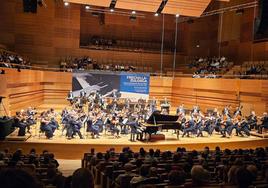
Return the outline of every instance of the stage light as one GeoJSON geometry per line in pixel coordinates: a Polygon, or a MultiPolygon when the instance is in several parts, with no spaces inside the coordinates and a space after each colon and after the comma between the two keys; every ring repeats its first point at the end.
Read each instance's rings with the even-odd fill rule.
{"type": "Polygon", "coordinates": [[[154,14],[155,18],[156,17],[160,15],[157,13],[154,14]]]}
{"type": "Polygon", "coordinates": [[[64,6],[69,6],[69,2],[64,2],[64,6]]]}
{"type": "Polygon", "coordinates": [[[114,9],[110,9],[110,12],[114,12],[114,9]]]}
{"type": "Polygon", "coordinates": [[[181,15],[178,14],[176,14],[176,18],[177,18],[181,15]]]}
{"type": "Polygon", "coordinates": [[[90,8],[90,6],[86,5],[85,8],[87,10],[91,9],[90,8]]]}
{"type": "Polygon", "coordinates": [[[134,10],[130,13],[135,14],[136,14],[136,11],[134,10]]]}

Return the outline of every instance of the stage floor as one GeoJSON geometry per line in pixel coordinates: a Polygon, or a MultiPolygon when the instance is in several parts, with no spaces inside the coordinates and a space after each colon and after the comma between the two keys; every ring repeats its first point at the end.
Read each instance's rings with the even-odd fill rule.
{"type": "Polygon", "coordinates": [[[52,140],[46,139],[44,135],[34,134],[28,139],[25,141],[4,141],[0,143],[0,148],[2,149],[7,147],[11,149],[12,151],[18,148],[22,148],[26,153],[32,148],[36,148],[40,152],[45,149],[49,150],[55,154],[57,158],[66,159],[82,159],[84,152],[89,152],[92,147],[97,151],[105,152],[108,148],[115,148],[115,150],[119,152],[125,147],[130,147],[133,151],[138,151],[141,146],[147,150],[151,148],[165,150],[171,150],[175,151],[177,147],[184,147],[188,150],[202,150],[205,146],[209,146],[213,150],[217,145],[223,149],[227,148],[231,149],[244,148],[244,149],[249,148],[264,147],[268,146],[268,139],[256,137],[255,136],[245,137],[232,136],[231,138],[222,138],[220,134],[215,133],[211,136],[204,135],[204,137],[186,137],[177,139],[176,135],[171,130],[167,132],[161,132],[161,134],[164,134],[166,139],[158,141],[152,142],[143,142],[139,141],[131,142],[129,139],[131,135],[123,135],[122,134],[120,138],[116,138],[109,133],[105,134],[102,134],[100,138],[96,139],[92,139],[91,136],[86,137],[86,134],[84,139],[79,139],[78,136],[73,139],[69,140],[64,136],[61,135],[61,131],[57,130],[52,140]]]}

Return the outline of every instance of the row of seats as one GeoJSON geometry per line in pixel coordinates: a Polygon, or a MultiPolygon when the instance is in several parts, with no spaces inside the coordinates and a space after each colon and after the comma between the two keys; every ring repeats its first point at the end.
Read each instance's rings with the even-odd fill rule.
{"type": "MultiPolygon", "coordinates": [[[[31,176],[34,181],[41,187],[54,184],[56,179],[59,181],[56,183],[63,185],[64,181],[64,178],[58,170],[59,162],[54,158],[54,154],[44,150],[41,154],[37,154],[34,148],[28,153],[24,155],[23,150],[19,149],[13,153],[10,153],[8,149],[0,152],[0,180],[6,174],[13,174],[11,173],[19,174],[25,178],[25,184],[29,185],[32,183],[27,181],[27,176],[31,176]],[[63,180],[60,182],[59,180],[63,180]]],[[[23,178],[17,175],[17,179],[14,175],[12,185],[21,184],[24,182],[20,182],[19,178],[23,178]]],[[[5,182],[1,181],[2,186],[9,184],[9,182],[5,182]]],[[[6,176],[5,179],[9,179],[6,176]]],[[[20,186],[23,187],[23,185],[20,186]]]]}
{"type": "Polygon", "coordinates": [[[255,150],[226,150],[222,151],[217,147],[215,151],[211,151],[207,148],[201,152],[193,151],[189,152],[182,148],[178,148],[176,152],[167,151],[163,152],[151,150],[147,152],[141,148],[140,153],[134,153],[128,148],[124,148],[121,153],[115,153],[113,148],[105,153],[99,153],[95,154],[94,150],[89,153],[85,153],[82,162],[83,167],[90,169],[94,176],[95,180],[95,184],[103,188],[118,187],[124,188],[129,187],[202,187],[236,187],[240,184],[248,184],[255,187],[268,187],[268,148],[259,148],[255,150]],[[238,179],[242,177],[236,173],[241,172],[244,180],[238,179]],[[249,183],[247,178],[251,180],[249,183]]]}

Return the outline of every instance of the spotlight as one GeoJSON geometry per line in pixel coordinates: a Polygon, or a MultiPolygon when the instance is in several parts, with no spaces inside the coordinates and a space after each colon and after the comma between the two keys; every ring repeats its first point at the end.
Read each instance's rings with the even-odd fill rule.
{"type": "Polygon", "coordinates": [[[177,18],[181,15],[178,14],[176,14],[176,18],[177,18]]]}
{"type": "Polygon", "coordinates": [[[154,14],[155,18],[156,17],[160,15],[157,13],[154,14]]]}
{"type": "Polygon", "coordinates": [[[85,8],[87,10],[91,9],[90,8],[90,6],[86,5],[85,8]]]}
{"type": "Polygon", "coordinates": [[[135,14],[136,14],[136,11],[134,10],[130,13],[135,14]]]}
{"type": "Polygon", "coordinates": [[[69,2],[64,2],[64,6],[69,6],[69,2]]]}
{"type": "Polygon", "coordinates": [[[110,12],[114,12],[114,9],[110,9],[110,12]]]}

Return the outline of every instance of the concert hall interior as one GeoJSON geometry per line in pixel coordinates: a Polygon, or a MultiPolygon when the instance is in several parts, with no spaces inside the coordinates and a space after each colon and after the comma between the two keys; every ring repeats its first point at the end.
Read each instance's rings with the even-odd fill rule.
{"type": "Polygon", "coordinates": [[[7,188],[25,187],[30,188],[146,188],[221,187],[226,188],[268,187],[268,10],[268,0],[92,0],[0,0],[0,183],[0,187],[7,188]]]}

